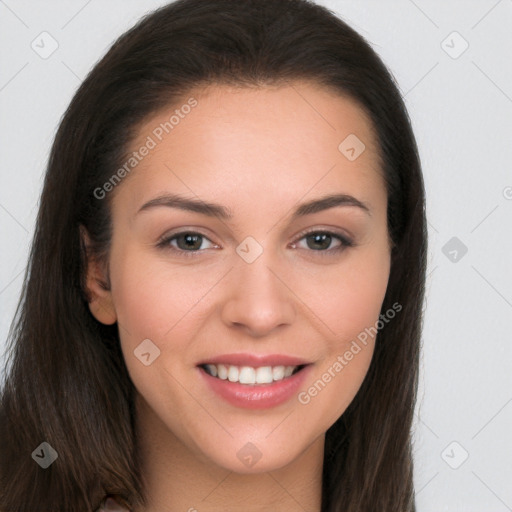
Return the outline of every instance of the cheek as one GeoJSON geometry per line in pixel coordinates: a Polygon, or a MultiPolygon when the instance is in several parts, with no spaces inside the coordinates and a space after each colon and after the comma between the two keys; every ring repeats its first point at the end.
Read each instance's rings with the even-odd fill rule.
{"type": "Polygon", "coordinates": [[[170,265],[164,258],[149,258],[133,250],[130,254],[127,250],[126,255],[116,266],[112,273],[112,292],[123,341],[130,340],[130,344],[139,343],[145,338],[153,339],[158,343],[169,337],[174,338],[178,344],[183,337],[183,329],[190,329],[197,324],[196,316],[200,315],[206,301],[204,299],[222,275],[216,270],[201,272],[200,278],[193,266],[177,268],[176,265],[170,265]],[[173,331],[182,333],[179,337],[171,336],[173,331]]]}
{"type": "Polygon", "coordinates": [[[369,368],[373,354],[377,324],[389,277],[389,261],[385,252],[377,257],[360,258],[357,263],[350,266],[350,271],[333,276],[321,286],[322,292],[311,297],[312,309],[328,328],[323,356],[314,375],[302,388],[298,396],[298,401],[304,409],[304,424],[315,430],[319,435],[324,432],[341,416],[357,394],[369,368]],[[320,422],[311,418],[321,418],[320,422]]]}
{"type": "Polygon", "coordinates": [[[323,414],[327,422],[335,420],[346,408],[357,392],[367,372],[373,353],[377,323],[388,284],[390,261],[389,252],[371,250],[355,253],[335,270],[318,274],[318,279],[303,281],[304,286],[301,292],[307,304],[322,327],[326,342],[318,370],[314,376],[303,390],[306,394],[303,403],[321,394],[323,398],[315,399],[314,409],[319,408],[319,414],[323,414]]]}
{"type": "Polygon", "coordinates": [[[341,265],[326,266],[313,277],[302,278],[297,289],[297,294],[309,309],[313,312],[319,327],[326,337],[341,349],[347,341],[354,338],[362,331],[377,321],[387,288],[390,266],[389,252],[384,251],[369,250],[352,252],[341,265]]]}

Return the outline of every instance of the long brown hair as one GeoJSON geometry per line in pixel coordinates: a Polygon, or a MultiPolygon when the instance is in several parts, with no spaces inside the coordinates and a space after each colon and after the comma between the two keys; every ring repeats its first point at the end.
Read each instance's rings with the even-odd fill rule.
{"type": "Polygon", "coordinates": [[[103,201],[94,194],[118,169],[138,126],[149,116],[180,99],[197,85],[228,84],[239,86],[281,85],[303,79],[313,81],[355,101],[370,116],[377,135],[388,197],[388,230],[394,243],[390,276],[382,313],[398,302],[403,310],[378,334],[374,355],[363,385],[346,411],[326,433],[321,512],[414,511],[411,430],[417,387],[427,245],[423,180],[417,147],[404,103],[394,79],[370,45],[334,13],[307,0],[179,0],[153,12],[120,37],[82,83],[64,115],[52,147],[22,294],[9,336],[4,385],[0,397],[0,511],[5,512],[92,512],[107,494],[116,496],[130,507],[146,504],[134,431],[134,390],[121,353],[117,327],[97,323],[88,308],[84,279],[87,260],[79,226],[84,225],[91,238],[93,256],[106,259],[111,235],[110,194],[103,201]],[[45,470],[35,463],[30,454],[44,441],[57,451],[58,459],[45,470]]]}

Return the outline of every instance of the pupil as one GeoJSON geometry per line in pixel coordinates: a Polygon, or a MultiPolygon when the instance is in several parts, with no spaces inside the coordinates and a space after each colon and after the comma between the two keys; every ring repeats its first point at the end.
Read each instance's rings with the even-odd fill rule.
{"type": "MultiPolygon", "coordinates": [[[[323,233],[325,234],[319,234],[311,235],[311,237],[309,237],[314,239],[314,243],[318,243],[322,244],[323,241],[323,245],[321,248],[325,248],[329,247],[331,239],[330,235],[323,233]]],[[[318,247],[312,246],[308,243],[309,248],[317,250],[319,249],[318,247]]]]}
{"type": "MultiPolygon", "coordinates": [[[[192,249],[200,247],[200,235],[188,234],[186,234],[181,236],[184,238],[179,238],[185,241],[185,249],[192,249]],[[199,245],[198,243],[199,240],[199,245]]],[[[179,247],[182,248],[184,247],[179,247]]]]}

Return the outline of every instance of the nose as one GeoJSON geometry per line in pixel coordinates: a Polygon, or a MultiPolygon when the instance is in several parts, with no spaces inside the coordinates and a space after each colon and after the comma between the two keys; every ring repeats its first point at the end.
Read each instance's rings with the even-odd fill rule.
{"type": "Polygon", "coordinates": [[[239,260],[230,275],[227,296],[222,308],[222,320],[229,328],[237,328],[244,331],[252,337],[264,337],[276,329],[293,323],[296,313],[293,293],[288,286],[287,280],[276,264],[265,257],[265,251],[256,261],[249,263],[239,260]]]}

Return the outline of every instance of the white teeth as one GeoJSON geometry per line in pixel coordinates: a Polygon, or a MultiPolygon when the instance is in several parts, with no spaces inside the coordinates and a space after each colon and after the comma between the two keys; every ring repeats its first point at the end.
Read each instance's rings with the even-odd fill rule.
{"type": "Polygon", "coordinates": [[[245,366],[240,369],[239,376],[239,382],[243,384],[255,384],[256,382],[256,372],[254,368],[245,366]]]}
{"type": "Polygon", "coordinates": [[[206,366],[210,374],[215,377],[217,376],[217,367],[214,365],[210,364],[206,365],[206,366]]]}
{"type": "Polygon", "coordinates": [[[272,368],[274,369],[272,370],[273,374],[273,380],[278,381],[278,380],[282,380],[284,378],[285,368],[284,366],[277,366],[272,368]]]}
{"type": "Polygon", "coordinates": [[[239,371],[238,367],[234,366],[229,366],[228,373],[228,380],[231,382],[237,382],[239,378],[239,371]]]}
{"type": "Polygon", "coordinates": [[[256,373],[256,382],[260,384],[269,383],[273,381],[272,367],[268,366],[264,367],[261,367],[257,368],[256,373]]]}
{"type": "Polygon", "coordinates": [[[219,379],[226,380],[228,377],[228,370],[226,366],[221,364],[217,365],[206,365],[209,366],[207,367],[212,366],[216,367],[217,371],[217,375],[219,379]]]}
{"type": "Polygon", "coordinates": [[[242,384],[252,385],[257,384],[268,384],[274,381],[278,381],[291,376],[298,366],[268,366],[255,368],[247,366],[238,367],[238,366],[219,364],[206,364],[205,367],[207,373],[214,377],[232,382],[238,382],[242,384]]]}

